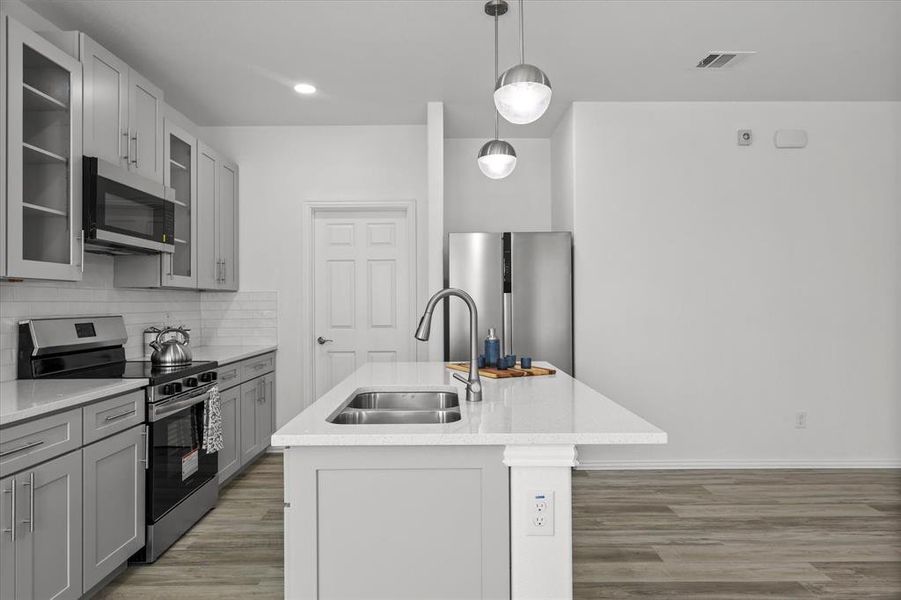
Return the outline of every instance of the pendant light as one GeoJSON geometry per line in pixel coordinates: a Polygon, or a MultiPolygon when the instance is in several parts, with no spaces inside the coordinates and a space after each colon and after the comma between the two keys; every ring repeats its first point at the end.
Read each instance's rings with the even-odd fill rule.
{"type": "MultiPolygon", "coordinates": [[[[483,145],[478,154],[478,165],[483,174],[492,179],[501,179],[507,177],[515,168],[517,157],[513,146],[508,142],[499,139],[499,116],[495,110],[495,137],[483,145]]],[[[506,0],[489,0],[485,5],[485,12],[494,18],[495,81],[498,76],[498,17],[506,13],[508,8],[506,0]]]]}
{"type": "Polygon", "coordinates": [[[523,0],[519,0],[520,50],[520,63],[504,72],[496,82],[494,97],[496,108],[505,119],[514,124],[526,124],[534,122],[544,114],[550,104],[552,93],[550,81],[544,72],[538,67],[525,63],[524,50],[523,0]]]}

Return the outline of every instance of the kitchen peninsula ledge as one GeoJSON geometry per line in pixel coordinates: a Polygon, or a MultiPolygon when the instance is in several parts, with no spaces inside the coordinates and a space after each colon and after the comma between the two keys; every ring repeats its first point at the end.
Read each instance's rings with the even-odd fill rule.
{"type": "Polygon", "coordinates": [[[350,446],[495,445],[593,445],[666,444],[668,434],[577,380],[559,371],[556,375],[499,379],[483,378],[483,402],[466,403],[464,386],[452,376],[443,362],[426,363],[367,363],[278,430],[272,437],[272,446],[350,446]],[[326,419],[354,394],[374,388],[419,389],[448,389],[451,385],[460,397],[461,420],[453,423],[418,425],[353,425],[328,423],[326,419]]]}
{"type": "Polygon", "coordinates": [[[0,426],[4,427],[35,418],[44,416],[145,387],[149,383],[147,379],[40,379],[34,380],[25,379],[0,383],[0,426]]]}
{"type": "Polygon", "coordinates": [[[667,433],[563,372],[550,376],[483,380],[483,402],[466,403],[464,385],[453,378],[443,362],[427,363],[366,363],[272,435],[272,445],[285,447],[285,598],[351,597],[384,597],[531,600],[541,598],[567,599],[572,597],[572,468],[577,465],[577,445],[666,444],[667,433]],[[460,400],[461,421],[443,424],[332,424],[326,420],[358,392],[385,390],[456,390],[460,400]],[[359,570],[356,577],[347,577],[348,564],[359,570]]]}
{"type": "Polygon", "coordinates": [[[218,362],[220,366],[243,360],[271,352],[277,351],[278,347],[276,343],[266,345],[226,345],[220,346],[212,345],[192,346],[192,356],[194,361],[214,361],[218,362]]]}

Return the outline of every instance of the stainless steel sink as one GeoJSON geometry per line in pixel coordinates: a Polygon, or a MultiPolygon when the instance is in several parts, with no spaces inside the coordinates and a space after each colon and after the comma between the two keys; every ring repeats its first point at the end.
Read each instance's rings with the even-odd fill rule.
{"type": "Polygon", "coordinates": [[[459,400],[456,392],[442,391],[402,391],[398,392],[392,391],[364,392],[353,397],[347,407],[358,409],[391,410],[442,410],[459,406],[459,400]]]}
{"type": "Polygon", "coordinates": [[[452,423],[461,419],[458,394],[452,391],[373,391],[356,394],[331,415],[326,421],[336,424],[435,424],[452,423]]]}

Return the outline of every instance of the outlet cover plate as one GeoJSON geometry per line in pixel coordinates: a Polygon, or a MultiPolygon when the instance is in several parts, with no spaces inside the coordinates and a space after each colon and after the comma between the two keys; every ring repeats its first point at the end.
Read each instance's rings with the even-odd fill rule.
{"type": "Polygon", "coordinates": [[[529,492],[526,505],[526,526],[527,528],[526,535],[533,536],[554,536],[554,516],[555,512],[554,495],[554,491],[539,490],[529,492]]]}

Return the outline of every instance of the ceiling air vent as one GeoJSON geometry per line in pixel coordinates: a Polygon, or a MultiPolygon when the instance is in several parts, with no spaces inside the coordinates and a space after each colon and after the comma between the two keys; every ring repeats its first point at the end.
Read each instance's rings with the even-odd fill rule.
{"type": "Polygon", "coordinates": [[[730,68],[734,66],[750,55],[755,53],[752,51],[712,51],[697,63],[696,67],[700,69],[715,69],[730,68]]]}

